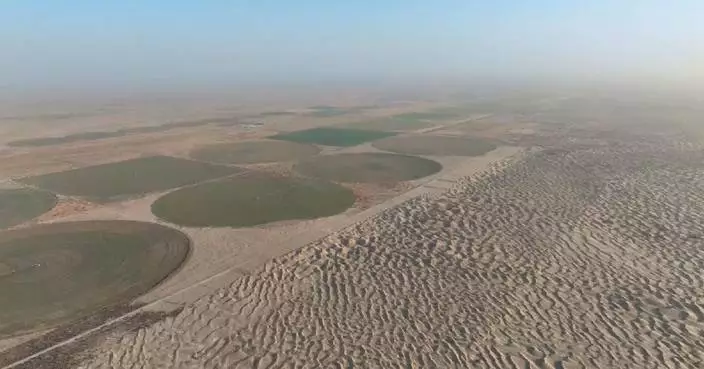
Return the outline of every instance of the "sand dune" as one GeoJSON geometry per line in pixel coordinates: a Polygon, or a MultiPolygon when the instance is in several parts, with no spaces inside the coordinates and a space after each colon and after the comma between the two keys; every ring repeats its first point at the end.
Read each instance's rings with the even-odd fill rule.
{"type": "Polygon", "coordinates": [[[462,179],[447,193],[413,199],[349,230],[337,234],[269,262],[260,272],[246,276],[184,308],[179,314],[139,330],[115,330],[84,355],[80,368],[576,368],[695,368],[704,366],[704,201],[704,153],[699,145],[654,138],[614,137],[604,142],[591,137],[567,140],[531,138],[544,146],[514,162],[497,165],[478,177],[462,179]]]}

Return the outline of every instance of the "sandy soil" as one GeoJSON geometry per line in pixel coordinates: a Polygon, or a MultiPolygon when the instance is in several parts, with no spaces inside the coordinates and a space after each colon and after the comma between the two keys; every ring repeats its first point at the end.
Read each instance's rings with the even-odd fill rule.
{"type": "MultiPolygon", "coordinates": [[[[530,149],[503,146],[480,158],[440,158],[447,170],[382,203],[329,218],[240,230],[182,229],[198,244],[190,261],[179,274],[140,300],[148,305],[136,312],[172,310],[171,316],[136,328],[127,323],[134,315],[126,315],[11,366],[18,368],[54,368],[61,353],[79,368],[499,368],[701,368],[704,364],[704,207],[704,145],[685,135],[646,132],[639,126],[541,123],[532,116],[491,116],[502,127],[484,126],[482,136],[530,149]]],[[[148,207],[155,196],[95,209],[68,218],[153,220],[148,207]]],[[[456,126],[433,128],[435,134],[471,135],[474,130],[456,126]]],[[[362,146],[333,152],[357,152],[370,150],[362,146]]],[[[287,170],[285,166],[271,166],[272,171],[287,170]]],[[[360,193],[375,191],[358,187],[360,193]]]]}
{"type": "Polygon", "coordinates": [[[704,360],[704,279],[700,272],[704,264],[704,208],[702,170],[702,145],[632,134],[591,146],[596,137],[533,137],[544,149],[530,151],[514,162],[496,165],[482,175],[462,179],[449,191],[413,198],[372,218],[268,262],[254,272],[187,305],[180,314],[134,332],[116,331],[89,353],[80,368],[267,368],[271,367],[482,368],[699,368],[704,360]]]}

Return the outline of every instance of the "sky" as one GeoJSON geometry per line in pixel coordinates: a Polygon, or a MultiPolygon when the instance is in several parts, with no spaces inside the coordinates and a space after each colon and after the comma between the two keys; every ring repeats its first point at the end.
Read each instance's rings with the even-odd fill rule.
{"type": "Polygon", "coordinates": [[[193,86],[243,86],[252,84],[319,83],[374,83],[382,81],[529,81],[533,80],[582,81],[639,80],[659,82],[696,83],[704,82],[704,0],[481,0],[232,0],[228,1],[136,0],[1,0],[0,5],[0,88],[5,92],[59,88],[175,88],[193,86]]]}

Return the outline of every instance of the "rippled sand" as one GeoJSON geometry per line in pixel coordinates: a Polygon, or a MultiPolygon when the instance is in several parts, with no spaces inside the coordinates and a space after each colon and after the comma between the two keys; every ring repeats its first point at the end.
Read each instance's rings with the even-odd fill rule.
{"type": "Polygon", "coordinates": [[[479,177],[463,179],[451,190],[439,196],[426,196],[406,202],[350,229],[271,261],[261,270],[187,306],[177,315],[141,329],[114,332],[84,354],[81,368],[584,368],[699,368],[704,366],[704,155],[701,145],[667,137],[628,135],[540,138],[542,146],[517,160],[497,165],[479,177]]]}

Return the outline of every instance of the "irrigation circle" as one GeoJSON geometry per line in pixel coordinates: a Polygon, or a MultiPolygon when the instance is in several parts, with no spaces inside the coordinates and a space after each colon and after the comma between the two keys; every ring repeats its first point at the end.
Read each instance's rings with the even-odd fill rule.
{"type": "Polygon", "coordinates": [[[191,152],[190,156],[195,159],[221,164],[249,164],[279,162],[298,160],[316,155],[320,152],[319,148],[313,145],[284,141],[272,140],[263,141],[248,141],[210,145],[198,148],[191,152]]]}
{"type": "Polygon", "coordinates": [[[296,170],[305,175],[340,182],[348,182],[375,183],[407,181],[422,178],[439,172],[442,168],[441,164],[434,161],[418,157],[384,153],[349,153],[343,154],[318,156],[295,165],[296,170]]]}
{"type": "Polygon", "coordinates": [[[196,227],[248,227],[282,221],[319,218],[341,213],[354,204],[355,197],[351,190],[337,184],[322,180],[316,179],[275,176],[267,174],[251,172],[247,174],[204,183],[174,191],[158,199],[152,206],[152,212],[161,219],[178,225],[196,227]]]}
{"type": "Polygon", "coordinates": [[[52,209],[58,201],[56,196],[48,192],[25,188],[16,188],[12,189],[0,189],[0,228],[8,228],[20,224],[37,217],[42,214],[52,209]]]}
{"type": "Polygon", "coordinates": [[[423,136],[399,136],[377,141],[372,144],[376,148],[397,153],[415,155],[446,156],[479,156],[495,149],[497,147],[492,143],[481,139],[461,137],[435,136],[421,135],[423,136]]]}
{"type": "Polygon", "coordinates": [[[182,264],[189,253],[189,238],[180,232],[157,224],[128,221],[88,221],[47,224],[0,232],[0,287],[3,302],[0,306],[0,336],[53,327],[92,313],[101,308],[127,303],[160,283],[182,264]]]}

